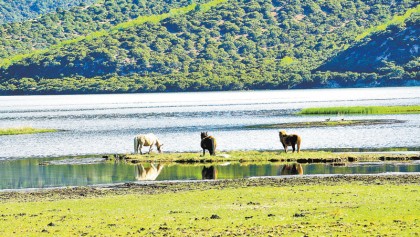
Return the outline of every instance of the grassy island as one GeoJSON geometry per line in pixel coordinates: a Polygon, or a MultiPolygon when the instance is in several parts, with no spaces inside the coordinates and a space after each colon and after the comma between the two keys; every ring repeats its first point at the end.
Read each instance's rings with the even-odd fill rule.
{"type": "Polygon", "coordinates": [[[412,106],[365,106],[343,107],[319,107],[302,109],[298,114],[305,115],[323,115],[323,114],[327,115],[334,114],[332,115],[343,114],[420,114],[420,105],[414,105],[412,106]]]}
{"type": "Polygon", "coordinates": [[[208,155],[204,156],[200,153],[168,153],[158,154],[154,153],[141,155],[139,154],[123,154],[116,157],[112,156],[108,156],[109,160],[113,162],[114,159],[121,159],[131,163],[152,162],[165,162],[188,163],[201,163],[224,162],[239,162],[243,163],[248,162],[288,162],[311,163],[342,162],[368,161],[411,160],[420,160],[419,154],[393,153],[387,153],[375,152],[371,153],[365,152],[360,153],[356,152],[341,152],[319,151],[302,151],[299,153],[284,153],[284,151],[253,151],[234,151],[220,152],[215,156],[208,155]]]}
{"type": "Polygon", "coordinates": [[[386,124],[403,123],[404,121],[392,119],[371,119],[367,120],[338,120],[318,121],[302,122],[290,123],[268,124],[246,126],[246,128],[251,129],[281,129],[291,128],[314,127],[326,127],[349,126],[364,126],[375,125],[386,124]]]}
{"type": "Polygon", "coordinates": [[[56,132],[59,130],[55,129],[43,129],[28,127],[23,127],[21,128],[0,128],[0,136],[3,135],[13,135],[26,134],[45,133],[52,132],[56,132]]]}

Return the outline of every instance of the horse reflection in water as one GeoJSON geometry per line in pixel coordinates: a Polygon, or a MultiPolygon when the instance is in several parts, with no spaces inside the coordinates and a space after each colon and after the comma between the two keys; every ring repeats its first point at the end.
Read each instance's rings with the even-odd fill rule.
{"type": "Polygon", "coordinates": [[[215,166],[212,166],[208,167],[204,166],[202,170],[202,179],[215,179],[216,181],[218,173],[218,172],[215,166]]]}
{"type": "Polygon", "coordinates": [[[146,168],[141,164],[136,166],[136,180],[140,181],[149,180],[149,181],[156,180],[156,179],[162,170],[164,166],[165,165],[158,164],[157,168],[154,164],[150,163],[150,167],[146,168]]]}
{"type": "Polygon", "coordinates": [[[284,165],[281,171],[281,175],[303,175],[303,169],[301,165],[301,164],[296,163],[294,164],[288,164],[284,165]]]}

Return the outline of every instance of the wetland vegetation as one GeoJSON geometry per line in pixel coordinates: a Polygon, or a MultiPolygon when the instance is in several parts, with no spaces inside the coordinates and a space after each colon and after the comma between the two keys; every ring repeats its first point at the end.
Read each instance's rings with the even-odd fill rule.
{"type": "Polygon", "coordinates": [[[236,151],[218,152],[216,156],[201,156],[200,153],[188,153],[184,152],[180,153],[167,153],[159,154],[153,153],[144,155],[134,154],[129,154],[113,156],[112,155],[108,156],[108,160],[121,159],[132,163],[149,162],[165,162],[188,163],[200,163],[223,162],[231,161],[238,162],[288,162],[311,163],[340,162],[367,161],[401,160],[416,160],[420,159],[419,154],[410,154],[400,153],[393,154],[389,153],[361,153],[345,152],[341,153],[325,151],[302,151],[299,153],[286,153],[277,150],[271,151],[236,151]]]}
{"type": "Polygon", "coordinates": [[[411,106],[364,106],[342,107],[330,107],[308,108],[302,109],[298,114],[305,115],[312,115],[331,114],[335,115],[339,114],[343,115],[344,114],[420,114],[420,105],[413,105],[411,106]]]}
{"type": "Polygon", "coordinates": [[[59,131],[56,129],[49,129],[39,128],[25,127],[22,127],[18,128],[0,128],[0,136],[3,135],[13,135],[26,134],[43,133],[51,132],[55,132],[59,131]]]}

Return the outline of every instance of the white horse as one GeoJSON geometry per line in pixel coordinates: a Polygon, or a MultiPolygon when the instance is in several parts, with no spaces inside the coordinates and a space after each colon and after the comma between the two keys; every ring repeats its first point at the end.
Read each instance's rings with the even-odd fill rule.
{"type": "Polygon", "coordinates": [[[137,135],[134,139],[134,153],[138,153],[143,154],[141,150],[143,146],[149,146],[149,155],[152,150],[154,145],[155,145],[159,153],[162,153],[161,148],[163,145],[154,134],[150,133],[148,134],[143,134],[137,135]]]}
{"type": "Polygon", "coordinates": [[[158,164],[157,168],[156,166],[152,164],[151,163],[149,168],[143,168],[145,167],[141,164],[136,166],[136,180],[140,180],[138,181],[145,180],[156,180],[156,179],[160,173],[164,166],[165,165],[158,164]]]}

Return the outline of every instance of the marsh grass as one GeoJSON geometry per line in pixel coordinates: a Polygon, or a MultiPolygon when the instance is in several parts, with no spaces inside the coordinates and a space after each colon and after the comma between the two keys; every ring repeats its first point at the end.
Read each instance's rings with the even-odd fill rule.
{"type": "Polygon", "coordinates": [[[6,128],[0,129],[0,136],[3,135],[11,135],[28,134],[41,133],[56,132],[59,130],[55,129],[41,129],[29,127],[22,127],[20,128],[6,128]]]}
{"type": "MultiPolygon", "coordinates": [[[[153,162],[197,163],[233,162],[239,162],[243,163],[250,162],[297,162],[308,163],[331,162],[362,161],[378,161],[383,160],[385,156],[389,160],[404,160],[417,159],[418,155],[414,154],[386,154],[378,152],[379,153],[359,153],[347,152],[339,153],[327,151],[302,151],[299,153],[293,153],[290,151],[285,154],[283,150],[265,151],[260,151],[253,150],[249,151],[219,151],[217,156],[209,156],[211,155],[202,156],[200,152],[194,153],[165,153],[159,154],[155,153],[142,155],[136,154],[127,154],[120,156],[130,163],[153,162]]],[[[114,162],[112,158],[108,161],[114,162]]]]}
{"type": "MultiPolygon", "coordinates": [[[[22,194],[20,199],[0,200],[0,211],[1,215],[0,228],[0,236],[58,236],[62,235],[75,236],[111,236],[116,235],[139,236],[243,236],[251,234],[255,236],[328,236],[332,235],[347,236],[380,236],[384,235],[413,236],[420,234],[420,206],[418,198],[420,186],[415,184],[406,184],[402,185],[382,183],[368,185],[356,182],[336,182],[332,181],[328,184],[292,185],[225,187],[217,185],[212,188],[190,186],[190,191],[186,191],[152,194],[133,193],[119,195],[111,194],[95,196],[89,195],[70,198],[55,196],[35,200],[29,195],[22,194]]],[[[165,188],[164,185],[155,188],[165,188]]]]}
{"type": "Polygon", "coordinates": [[[420,105],[415,105],[411,106],[366,106],[344,107],[331,107],[309,108],[303,109],[297,114],[306,115],[335,114],[333,115],[340,114],[416,114],[420,113],[420,105]]]}
{"type": "Polygon", "coordinates": [[[208,155],[202,156],[202,154],[198,152],[196,153],[164,153],[160,154],[154,153],[141,155],[137,154],[129,154],[122,156],[127,160],[136,162],[149,161],[172,162],[182,163],[211,162],[217,162],[236,161],[240,162],[263,161],[268,161],[295,160],[302,157],[313,157],[332,158],[337,156],[330,152],[311,152],[291,153],[292,152],[286,153],[278,151],[258,151],[255,150],[251,151],[230,151],[224,152],[222,151],[218,152],[216,156],[212,156],[208,155]]]}

